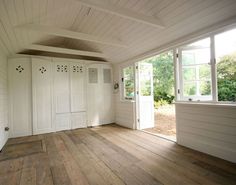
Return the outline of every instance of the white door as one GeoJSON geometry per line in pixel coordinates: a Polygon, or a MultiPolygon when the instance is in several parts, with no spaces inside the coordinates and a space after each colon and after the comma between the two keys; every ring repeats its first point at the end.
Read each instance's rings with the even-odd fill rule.
{"type": "Polygon", "coordinates": [[[54,79],[53,82],[54,101],[55,115],[55,125],[56,131],[66,130],[71,129],[70,118],[70,64],[64,60],[62,61],[58,59],[54,61],[53,70],[54,79]]]}
{"type": "Polygon", "coordinates": [[[154,127],[154,106],[153,87],[153,68],[152,64],[149,63],[139,62],[136,68],[138,68],[137,71],[137,91],[138,89],[137,98],[137,108],[138,121],[137,128],[140,129],[150,128],[154,127]]]}
{"type": "Polygon", "coordinates": [[[102,112],[101,119],[102,117],[101,123],[104,124],[108,124],[114,122],[113,101],[113,91],[112,74],[112,70],[111,66],[107,65],[102,65],[102,70],[101,68],[102,76],[102,84],[101,82],[102,88],[102,92],[103,102],[101,106],[102,106],[102,112]]]}
{"type": "Polygon", "coordinates": [[[71,87],[70,91],[71,89],[70,95],[71,93],[71,112],[82,112],[86,111],[86,72],[84,64],[73,62],[71,62],[70,67],[70,77],[71,81],[70,83],[71,87]]]}
{"type": "Polygon", "coordinates": [[[10,137],[16,137],[23,136],[32,135],[32,124],[31,117],[32,103],[31,88],[32,90],[31,83],[31,63],[30,58],[15,58],[13,59],[9,59],[8,62],[8,66],[9,88],[9,112],[10,116],[9,120],[10,128],[10,137]]]}
{"type": "Polygon", "coordinates": [[[88,73],[87,84],[87,110],[88,126],[95,126],[100,125],[101,121],[102,117],[101,119],[102,110],[101,107],[103,104],[103,100],[101,84],[101,76],[100,65],[98,64],[91,64],[93,65],[89,65],[87,73],[88,73]]]}
{"type": "Polygon", "coordinates": [[[47,133],[55,131],[55,129],[52,119],[53,121],[52,106],[52,79],[53,81],[52,74],[52,62],[49,60],[37,58],[33,58],[32,61],[32,86],[33,108],[33,134],[36,134],[47,133]]]}
{"type": "Polygon", "coordinates": [[[77,62],[71,62],[70,65],[70,87],[71,107],[71,128],[74,129],[79,128],[83,128],[87,127],[86,110],[86,84],[86,69],[84,65],[84,64],[77,62]]]}

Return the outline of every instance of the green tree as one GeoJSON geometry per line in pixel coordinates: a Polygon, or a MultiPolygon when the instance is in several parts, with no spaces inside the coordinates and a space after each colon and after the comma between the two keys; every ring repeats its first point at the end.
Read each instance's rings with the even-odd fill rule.
{"type": "Polygon", "coordinates": [[[219,101],[236,101],[236,53],[234,53],[230,55],[226,55],[220,58],[219,62],[217,65],[217,73],[218,93],[218,97],[219,101]]]}
{"type": "Polygon", "coordinates": [[[174,97],[174,73],[173,56],[173,52],[170,51],[150,58],[145,60],[144,62],[152,63],[153,65],[153,75],[154,95],[154,99],[156,102],[165,100],[166,101],[169,103],[171,103],[173,101],[174,97]]]}

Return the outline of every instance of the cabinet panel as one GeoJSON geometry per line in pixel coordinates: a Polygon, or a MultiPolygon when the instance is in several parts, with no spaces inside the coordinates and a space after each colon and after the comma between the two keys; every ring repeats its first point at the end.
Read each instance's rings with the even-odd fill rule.
{"type": "Polygon", "coordinates": [[[36,134],[52,132],[55,130],[53,123],[52,108],[52,65],[51,61],[43,59],[38,58],[34,58],[33,60],[32,58],[32,86],[33,92],[32,90],[33,96],[33,133],[36,134]]]}
{"type": "Polygon", "coordinates": [[[8,62],[9,89],[9,97],[10,129],[10,137],[16,137],[23,136],[32,135],[32,127],[31,114],[32,106],[31,108],[32,103],[31,88],[31,62],[29,58],[17,58],[13,59],[9,59],[8,62]]]}
{"type": "Polygon", "coordinates": [[[69,64],[65,62],[54,62],[54,94],[55,110],[56,114],[59,113],[69,113],[70,111],[70,93],[69,88],[70,84],[69,73],[70,73],[69,64]]]}
{"type": "Polygon", "coordinates": [[[101,116],[102,112],[101,105],[102,107],[103,98],[101,95],[102,90],[101,85],[101,69],[99,64],[93,64],[88,66],[88,70],[87,87],[87,94],[88,98],[87,99],[88,103],[87,112],[88,122],[88,126],[96,126],[101,124],[101,116]]]}
{"type": "Polygon", "coordinates": [[[85,111],[86,109],[86,80],[85,82],[86,76],[85,77],[86,72],[85,67],[83,64],[77,63],[71,63],[70,68],[71,92],[71,112],[76,112],[85,111]]]}
{"type": "Polygon", "coordinates": [[[94,126],[111,123],[113,122],[114,115],[113,110],[112,77],[112,69],[109,65],[99,64],[93,64],[88,66],[88,75],[87,86],[88,104],[87,111],[88,117],[88,125],[90,126],[94,126]]]}
{"type": "Polygon", "coordinates": [[[77,113],[72,113],[71,116],[71,127],[72,129],[81,128],[86,128],[87,126],[86,116],[86,112],[81,112],[77,113]]]}
{"type": "Polygon", "coordinates": [[[68,113],[64,114],[56,114],[55,124],[56,126],[56,131],[67,130],[71,129],[71,113],[68,113]]]}
{"type": "Polygon", "coordinates": [[[101,83],[102,89],[103,104],[102,119],[102,123],[104,124],[108,124],[113,122],[114,120],[113,100],[113,93],[112,76],[112,69],[110,66],[106,65],[102,65],[102,85],[101,83]]]}

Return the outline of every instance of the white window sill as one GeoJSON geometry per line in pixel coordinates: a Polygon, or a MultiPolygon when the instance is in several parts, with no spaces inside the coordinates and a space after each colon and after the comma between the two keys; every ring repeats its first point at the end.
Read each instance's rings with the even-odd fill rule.
{"type": "Polygon", "coordinates": [[[223,103],[219,102],[197,102],[191,101],[193,102],[185,101],[178,101],[174,102],[174,104],[181,105],[181,104],[186,105],[198,105],[202,106],[200,105],[208,106],[227,107],[232,107],[236,108],[236,103],[232,103],[228,102],[230,103],[221,102],[223,103]]]}

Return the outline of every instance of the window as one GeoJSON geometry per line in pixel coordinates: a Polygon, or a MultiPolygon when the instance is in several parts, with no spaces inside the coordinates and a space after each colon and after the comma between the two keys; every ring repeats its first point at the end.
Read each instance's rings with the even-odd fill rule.
{"type": "Polygon", "coordinates": [[[134,98],[134,92],[135,88],[134,79],[134,68],[133,66],[129,66],[122,69],[122,74],[123,90],[123,99],[128,100],[133,100],[134,98]]]}
{"type": "Polygon", "coordinates": [[[180,82],[182,89],[180,90],[181,98],[185,100],[193,101],[204,100],[212,100],[212,90],[211,71],[211,60],[210,53],[211,55],[210,42],[210,38],[207,38],[202,40],[183,46],[179,48],[180,60],[180,82]]]}
{"type": "Polygon", "coordinates": [[[235,102],[236,100],[236,29],[235,29],[216,35],[215,38],[215,55],[216,61],[217,79],[218,97],[218,101],[231,101],[235,102]]]}
{"type": "Polygon", "coordinates": [[[178,74],[178,100],[199,101],[231,102],[236,102],[236,28],[220,33],[215,34],[213,33],[208,37],[204,39],[176,48],[177,56],[177,63],[176,74],[178,74]]]}

